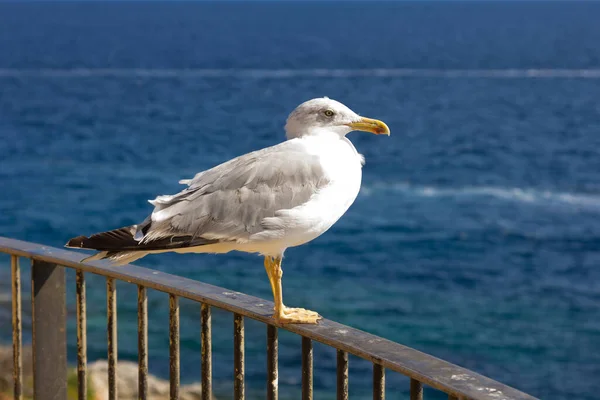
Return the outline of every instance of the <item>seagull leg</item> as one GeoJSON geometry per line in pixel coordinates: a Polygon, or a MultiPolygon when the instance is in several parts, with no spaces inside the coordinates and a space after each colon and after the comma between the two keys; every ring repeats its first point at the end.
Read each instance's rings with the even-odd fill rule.
{"type": "Polygon", "coordinates": [[[265,269],[268,276],[274,299],[275,304],[277,304],[276,295],[276,290],[275,288],[273,276],[274,276],[273,271],[273,258],[269,256],[265,256],[264,263],[265,269]]]}
{"type": "Polygon", "coordinates": [[[267,272],[273,293],[275,306],[274,319],[281,323],[297,323],[316,324],[318,320],[322,318],[318,313],[301,308],[289,308],[283,305],[282,280],[283,272],[281,266],[282,261],[281,257],[274,258],[266,256],[265,259],[265,268],[267,272]]]}
{"type": "Polygon", "coordinates": [[[270,283],[274,299],[275,311],[274,317],[279,314],[280,310],[283,309],[282,295],[281,284],[281,280],[280,275],[278,279],[277,268],[277,264],[276,260],[272,257],[266,255],[264,263],[265,267],[270,283]],[[278,286],[277,281],[280,281],[278,286]]]}

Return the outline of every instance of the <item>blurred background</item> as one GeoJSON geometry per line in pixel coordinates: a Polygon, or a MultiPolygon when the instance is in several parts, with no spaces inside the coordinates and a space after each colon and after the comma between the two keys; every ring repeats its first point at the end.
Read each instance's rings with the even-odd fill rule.
{"type": "MultiPolygon", "coordinates": [[[[339,100],[360,114],[384,120],[393,131],[389,139],[358,132],[348,135],[366,159],[361,193],[346,215],[323,237],[286,253],[284,285],[287,302],[319,311],[327,318],[388,338],[476,371],[541,398],[592,400],[600,391],[600,35],[600,2],[418,1],[119,2],[14,2],[0,2],[0,235],[61,247],[71,237],[141,222],[152,209],[146,200],[182,189],[176,182],[240,154],[281,142],[286,115],[307,98],[326,96],[339,100]]],[[[269,299],[271,292],[260,257],[242,254],[214,255],[165,255],[147,257],[138,264],[269,299]]],[[[232,315],[214,312],[214,392],[219,399],[232,397],[232,315]]],[[[168,377],[168,296],[150,293],[150,373],[168,377]]],[[[199,306],[182,301],[182,381],[188,383],[200,380],[199,306]]],[[[90,361],[106,357],[104,280],[88,279],[88,341],[90,361]]],[[[247,323],[247,397],[261,399],[265,386],[265,326],[247,323]]],[[[119,283],[119,359],[137,360],[135,286],[119,283]]],[[[300,337],[281,332],[280,357],[280,398],[300,398],[300,337]]],[[[315,397],[331,399],[335,390],[335,350],[315,345],[315,397]]],[[[8,256],[0,257],[0,343],[10,344],[10,300],[8,256]]],[[[353,398],[370,398],[371,365],[351,357],[350,390],[353,398]]],[[[405,398],[408,382],[393,373],[388,374],[388,399],[405,398]]],[[[69,359],[76,360],[75,329],[69,326],[69,359]]],[[[74,293],[69,293],[70,313],[74,313],[74,293]]]]}

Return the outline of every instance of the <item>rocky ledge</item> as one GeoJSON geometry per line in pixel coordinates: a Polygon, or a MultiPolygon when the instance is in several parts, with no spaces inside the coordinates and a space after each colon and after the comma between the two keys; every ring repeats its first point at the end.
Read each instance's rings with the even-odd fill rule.
{"type": "MultiPolygon", "coordinates": [[[[138,368],[137,363],[126,361],[119,361],[117,368],[117,388],[119,400],[138,400],[138,368]]],[[[99,360],[88,364],[88,400],[108,400],[108,385],[107,381],[108,369],[108,362],[104,360],[99,360]]],[[[12,369],[12,347],[0,346],[0,400],[12,399],[13,382],[12,369]]],[[[162,400],[169,399],[169,381],[148,374],[148,399],[153,400],[162,400]]],[[[23,347],[23,394],[25,399],[33,398],[32,387],[31,347],[23,347]]],[[[180,400],[200,400],[202,388],[200,383],[179,386],[180,400]]],[[[69,368],[68,377],[68,399],[77,399],[77,383],[76,372],[74,368],[69,368]]]]}

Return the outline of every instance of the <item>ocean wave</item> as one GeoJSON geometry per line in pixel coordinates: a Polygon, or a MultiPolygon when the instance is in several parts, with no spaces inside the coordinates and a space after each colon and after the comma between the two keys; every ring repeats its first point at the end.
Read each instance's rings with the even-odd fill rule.
{"type": "Polygon", "coordinates": [[[519,188],[484,186],[468,186],[455,188],[449,187],[441,187],[414,185],[406,183],[394,183],[388,184],[381,183],[373,185],[363,185],[361,192],[362,195],[370,196],[378,192],[399,192],[414,196],[437,198],[480,197],[490,197],[502,200],[535,204],[550,204],[567,205],[590,208],[596,208],[600,209],[600,194],[564,192],[557,192],[546,190],[542,190],[531,188],[519,188]]]}
{"type": "Polygon", "coordinates": [[[252,79],[267,78],[271,79],[292,78],[316,78],[320,77],[335,78],[374,77],[457,78],[500,78],[504,79],[519,78],[571,78],[600,79],[600,69],[554,69],[550,68],[522,69],[509,68],[505,69],[461,69],[391,68],[353,69],[210,69],[126,68],[85,68],[63,69],[24,69],[0,68],[0,77],[49,77],[72,78],[99,77],[144,78],[184,78],[189,77],[212,78],[248,78],[252,79]]]}

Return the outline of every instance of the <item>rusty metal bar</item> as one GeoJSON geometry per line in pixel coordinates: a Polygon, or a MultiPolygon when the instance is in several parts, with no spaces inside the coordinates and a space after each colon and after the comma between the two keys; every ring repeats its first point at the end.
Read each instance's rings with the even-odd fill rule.
{"type": "Polygon", "coordinates": [[[348,353],[341,350],[337,350],[337,400],[348,400],[348,353]]]}
{"type": "MultiPolygon", "coordinates": [[[[379,364],[385,368],[405,375],[435,389],[448,393],[452,393],[464,399],[495,400],[498,392],[513,400],[535,400],[535,397],[469,370],[403,345],[323,318],[318,325],[290,324],[285,326],[286,330],[379,364]],[[468,377],[468,379],[459,380],[452,378],[459,375],[468,377]]],[[[268,324],[273,323],[271,316],[272,304],[268,301],[241,293],[235,293],[219,287],[158,271],[132,265],[127,265],[115,268],[102,263],[91,263],[81,262],[81,253],[8,238],[0,237],[0,252],[47,262],[132,283],[216,307],[268,324]]]]}
{"type": "Polygon", "coordinates": [[[385,400],[385,369],[381,365],[373,363],[373,400],[385,400]]]}
{"type": "Polygon", "coordinates": [[[234,314],[234,400],[244,400],[245,396],[245,358],[244,337],[245,333],[244,328],[244,317],[238,314],[234,314]]]}
{"type": "Polygon", "coordinates": [[[423,387],[422,383],[417,380],[411,378],[410,381],[410,400],[423,400],[423,387]]]}
{"type": "Polygon", "coordinates": [[[202,400],[212,400],[212,338],[211,317],[211,310],[210,305],[203,303],[201,307],[201,332],[202,354],[201,364],[202,372],[202,400]]]}
{"type": "Polygon", "coordinates": [[[42,261],[34,260],[31,267],[32,313],[33,384],[35,400],[67,399],[66,320],[66,294],[65,269],[57,265],[42,261]]]}
{"type": "Polygon", "coordinates": [[[169,322],[170,364],[170,400],[179,400],[180,369],[180,341],[179,332],[180,328],[179,313],[179,305],[178,296],[170,294],[169,297],[169,307],[170,311],[169,322]]]}
{"type": "Polygon", "coordinates": [[[267,400],[278,400],[278,328],[271,325],[267,325],[267,400]]]}
{"type": "Polygon", "coordinates": [[[313,349],[312,340],[306,337],[302,337],[302,400],[313,400],[313,349]]]}
{"type": "Polygon", "coordinates": [[[459,400],[459,398],[455,396],[450,394],[448,397],[448,400],[459,400]]]}
{"type": "Polygon", "coordinates": [[[138,288],[138,399],[142,400],[146,400],[148,396],[148,331],[147,294],[146,287],[139,285],[138,288]]]}
{"type": "Polygon", "coordinates": [[[77,377],[78,399],[83,400],[87,399],[87,326],[86,303],[86,294],[85,277],[83,271],[76,271],[76,303],[77,349],[77,377]]]}
{"type": "Polygon", "coordinates": [[[21,293],[21,278],[19,260],[18,256],[13,255],[11,258],[12,295],[12,328],[13,350],[13,394],[14,400],[22,400],[22,316],[21,293]]]}
{"type": "Polygon", "coordinates": [[[117,363],[118,354],[117,345],[117,326],[116,287],[116,281],[112,278],[107,278],[107,325],[108,357],[108,385],[109,389],[108,396],[108,400],[117,400],[117,387],[116,383],[117,363]]]}

